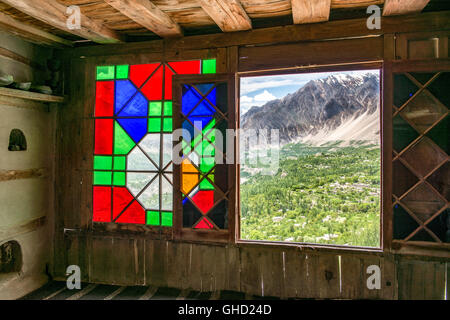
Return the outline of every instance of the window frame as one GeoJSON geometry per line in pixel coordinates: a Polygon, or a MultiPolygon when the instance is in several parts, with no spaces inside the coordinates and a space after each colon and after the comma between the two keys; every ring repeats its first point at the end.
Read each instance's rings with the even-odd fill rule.
{"type": "MultiPolygon", "coordinates": [[[[237,225],[236,238],[236,243],[247,244],[293,247],[305,247],[321,249],[328,249],[342,251],[383,252],[390,248],[390,242],[386,241],[386,229],[392,228],[392,221],[386,219],[386,215],[393,215],[388,211],[392,211],[391,198],[391,191],[392,178],[384,178],[388,172],[392,172],[392,161],[387,158],[388,150],[391,143],[391,136],[385,137],[384,131],[392,131],[392,125],[387,118],[385,110],[386,107],[384,102],[386,69],[383,61],[370,61],[372,62],[352,63],[347,63],[332,65],[319,65],[300,67],[292,67],[277,69],[259,70],[236,72],[237,99],[236,108],[237,122],[236,127],[240,129],[240,80],[244,77],[294,74],[303,73],[330,72],[361,70],[379,70],[380,74],[380,147],[381,149],[380,160],[380,247],[351,246],[334,244],[324,244],[304,242],[293,242],[262,240],[251,240],[241,239],[240,234],[241,228],[240,223],[241,219],[240,204],[240,187],[237,191],[238,208],[236,220],[237,225]]],[[[240,181],[240,165],[237,174],[238,174],[237,181],[240,181]]],[[[239,151],[239,140],[238,143],[238,153],[239,151]]]]}
{"type": "MultiPolygon", "coordinates": [[[[188,228],[183,228],[183,209],[181,205],[181,194],[180,189],[181,181],[181,165],[173,163],[173,185],[174,189],[173,196],[173,209],[174,215],[173,234],[175,240],[227,243],[235,243],[237,238],[236,236],[237,228],[237,192],[238,188],[237,169],[237,142],[238,138],[235,135],[234,142],[234,160],[232,164],[227,164],[227,170],[229,194],[228,199],[228,229],[220,230],[208,230],[188,228]]],[[[217,74],[185,75],[176,75],[172,78],[173,98],[173,125],[174,130],[181,127],[182,120],[180,114],[180,110],[182,98],[182,84],[195,83],[226,82],[228,87],[228,125],[227,129],[236,129],[236,110],[237,112],[236,104],[237,100],[236,91],[236,78],[234,74],[224,73],[215,73],[217,74]]]]}

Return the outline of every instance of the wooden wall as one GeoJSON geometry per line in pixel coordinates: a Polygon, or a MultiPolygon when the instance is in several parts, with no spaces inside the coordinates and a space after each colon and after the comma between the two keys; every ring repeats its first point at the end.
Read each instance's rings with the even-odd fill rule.
{"type": "MultiPolygon", "coordinates": [[[[259,30],[249,33],[239,33],[235,37],[228,35],[198,36],[180,40],[160,41],[134,45],[91,48],[81,48],[64,52],[69,101],[59,110],[57,132],[57,152],[55,244],[53,274],[56,278],[63,279],[67,265],[74,264],[80,265],[84,281],[130,285],[154,285],[196,289],[206,291],[225,290],[238,290],[257,295],[304,298],[341,298],[372,299],[443,298],[450,258],[448,252],[440,253],[440,258],[396,254],[387,249],[371,251],[291,245],[274,245],[243,243],[223,245],[168,241],[142,228],[141,232],[107,227],[100,231],[92,227],[92,177],[94,69],[97,64],[136,63],[178,59],[217,57],[218,72],[250,71],[261,68],[272,69],[289,67],[289,61],[300,67],[319,64],[366,63],[381,62],[406,56],[398,40],[408,36],[409,48],[414,48],[414,33],[394,34],[394,20],[388,20],[386,28],[369,36],[363,34],[361,27],[351,29],[353,22],[341,29],[341,35],[327,24],[312,26],[301,26],[289,35],[289,28],[276,28],[270,32],[259,30]],[[369,290],[366,285],[367,275],[366,270],[369,265],[379,265],[382,275],[381,290],[369,290]],[[314,42],[314,37],[322,41],[325,36],[336,40],[314,42]],[[358,39],[336,39],[344,37],[360,36],[358,39]],[[303,38],[299,30],[304,30],[303,38]]],[[[450,26],[441,21],[449,21],[440,15],[435,19],[398,24],[398,30],[416,32],[419,27],[434,34],[450,26]]],[[[409,58],[429,58],[430,52],[410,49],[409,58]]],[[[438,44],[438,52],[444,52],[446,32],[438,44]]]]}

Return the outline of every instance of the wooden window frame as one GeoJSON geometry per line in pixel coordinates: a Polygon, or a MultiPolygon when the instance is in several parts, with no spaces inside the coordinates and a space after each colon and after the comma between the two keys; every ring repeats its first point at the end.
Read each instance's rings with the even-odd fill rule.
{"type": "MultiPolygon", "coordinates": [[[[371,61],[367,62],[354,62],[331,65],[321,65],[302,67],[295,67],[276,69],[236,72],[237,98],[236,108],[237,122],[237,128],[240,128],[240,105],[239,101],[240,87],[240,78],[244,77],[255,76],[283,75],[303,73],[328,72],[333,72],[359,70],[380,70],[380,145],[381,149],[380,166],[380,247],[351,246],[332,244],[325,244],[301,242],[292,242],[261,240],[250,240],[240,239],[240,188],[237,192],[238,208],[236,220],[237,222],[237,235],[236,242],[244,244],[270,245],[291,247],[296,246],[301,247],[305,246],[318,249],[328,249],[342,251],[382,252],[389,248],[389,243],[386,241],[385,230],[390,228],[390,221],[385,217],[385,213],[391,210],[391,198],[390,189],[391,179],[384,178],[388,172],[392,172],[390,160],[386,157],[389,151],[387,147],[392,139],[388,135],[386,138],[382,132],[391,130],[389,123],[389,114],[385,113],[384,94],[385,69],[382,61],[371,61]]],[[[238,168],[238,182],[240,179],[240,168],[238,168]]]]}
{"type": "MultiPolygon", "coordinates": [[[[208,230],[188,228],[183,228],[183,209],[181,205],[181,194],[180,189],[181,181],[181,165],[173,163],[173,184],[174,190],[173,211],[174,215],[173,232],[173,239],[178,240],[227,243],[235,243],[236,240],[237,208],[236,194],[238,189],[237,182],[237,142],[238,140],[235,135],[234,142],[234,160],[232,164],[226,164],[227,170],[229,192],[228,201],[228,229],[220,230],[208,230]]],[[[189,75],[176,75],[172,78],[173,88],[173,129],[181,128],[182,121],[180,113],[182,97],[182,85],[192,83],[203,83],[220,82],[227,83],[228,99],[228,125],[227,129],[236,129],[236,93],[235,78],[234,74],[218,73],[217,74],[189,75]]],[[[173,159],[177,156],[174,154],[173,159]]]]}

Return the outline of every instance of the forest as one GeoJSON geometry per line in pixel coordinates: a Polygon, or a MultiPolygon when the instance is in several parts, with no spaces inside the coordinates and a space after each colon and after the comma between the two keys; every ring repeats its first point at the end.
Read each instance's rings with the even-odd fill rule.
{"type": "Polygon", "coordinates": [[[321,146],[314,146],[301,143],[290,143],[283,146],[279,152],[279,168],[272,174],[265,174],[258,169],[258,164],[249,165],[241,164],[241,239],[330,244],[356,246],[380,247],[380,146],[354,141],[344,146],[338,140],[321,146]]]}

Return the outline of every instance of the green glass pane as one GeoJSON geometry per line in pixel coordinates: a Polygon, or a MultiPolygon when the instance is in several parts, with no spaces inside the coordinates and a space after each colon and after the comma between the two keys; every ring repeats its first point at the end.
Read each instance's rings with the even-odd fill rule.
{"type": "Polygon", "coordinates": [[[135,146],[134,142],[120,125],[119,123],[115,122],[114,133],[114,154],[124,155],[128,154],[131,149],[135,146]]]}
{"type": "Polygon", "coordinates": [[[173,131],[172,126],[172,118],[164,118],[163,121],[163,131],[166,132],[171,132],[173,131]]]}
{"type": "Polygon", "coordinates": [[[119,65],[117,66],[116,67],[116,79],[126,79],[128,78],[129,66],[127,65],[119,65]]]}
{"type": "Polygon", "coordinates": [[[216,59],[208,59],[202,61],[202,66],[203,74],[207,74],[216,73],[216,59]]]}
{"type": "Polygon", "coordinates": [[[94,156],[94,170],[111,170],[112,168],[112,157],[110,156],[94,156]]]}
{"type": "Polygon", "coordinates": [[[167,227],[172,227],[173,223],[173,216],[172,212],[161,212],[161,225],[167,227]]]}
{"type": "Polygon", "coordinates": [[[206,179],[205,179],[201,181],[199,185],[201,191],[202,190],[214,190],[214,186],[206,179]]]}
{"type": "Polygon", "coordinates": [[[99,80],[110,80],[114,79],[114,66],[97,66],[96,75],[96,79],[99,80]]]}
{"type": "Polygon", "coordinates": [[[125,172],[114,172],[113,175],[113,185],[118,186],[125,186],[126,179],[125,178],[125,172]]]}
{"type": "Polygon", "coordinates": [[[160,216],[158,211],[147,211],[146,220],[146,224],[149,225],[159,226],[160,224],[160,216]]]}
{"type": "Polygon", "coordinates": [[[93,179],[94,181],[94,185],[111,185],[112,181],[112,174],[111,172],[103,171],[94,171],[93,179]]]}
{"type": "Polygon", "coordinates": [[[160,132],[161,130],[161,118],[152,118],[148,119],[148,132],[160,132]]]}
{"type": "Polygon", "coordinates": [[[213,168],[213,167],[215,163],[215,158],[210,158],[202,157],[200,163],[200,168],[199,168],[202,173],[206,173],[213,168]]]}
{"type": "Polygon", "coordinates": [[[162,104],[161,102],[150,102],[149,105],[149,116],[161,116],[162,104]]]}
{"type": "Polygon", "coordinates": [[[172,116],[172,102],[170,101],[165,101],[164,104],[164,115],[167,116],[172,116]]]}
{"type": "Polygon", "coordinates": [[[126,157],[122,156],[117,156],[115,157],[114,158],[114,164],[113,166],[114,170],[125,170],[126,168],[126,157]]]}

